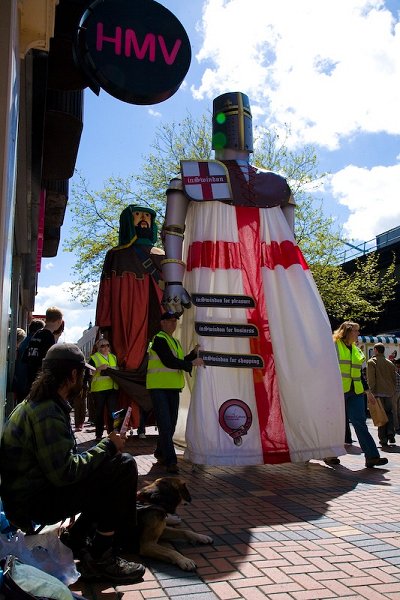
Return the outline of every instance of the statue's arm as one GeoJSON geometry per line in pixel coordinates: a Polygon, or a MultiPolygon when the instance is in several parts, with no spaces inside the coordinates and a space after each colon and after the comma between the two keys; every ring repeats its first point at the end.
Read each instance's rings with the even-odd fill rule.
{"type": "Polygon", "coordinates": [[[171,181],[167,191],[167,198],[165,219],[162,232],[162,236],[165,253],[165,258],[162,263],[163,278],[165,282],[165,288],[162,303],[166,311],[174,313],[182,314],[184,308],[189,308],[191,305],[190,295],[183,287],[182,283],[185,270],[185,265],[182,259],[182,250],[184,235],[186,215],[189,201],[183,192],[182,183],[180,179],[176,178],[171,181]]]}
{"type": "Polygon", "coordinates": [[[287,203],[283,206],[282,207],[282,211],[286,219],[293,234],[294,234],[295,222],[295,203],[293,195],[291,194],[289,199],[287,203]]]}

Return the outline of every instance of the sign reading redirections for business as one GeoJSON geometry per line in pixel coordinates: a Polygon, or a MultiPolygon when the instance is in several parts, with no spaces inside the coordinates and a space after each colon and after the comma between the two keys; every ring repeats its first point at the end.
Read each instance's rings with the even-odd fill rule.
{"type": "Polygon", "coordinates": [[[128,103],[149,105],[161,102],[172,96],[179,88],[189,68],[191,59],[191,48],[187,33],[178,19],[166,8],[154,0],[96,0],[90,4],[82,17],[76,39],[75,52],[76,60],[97,90],[99,86],[113,96],[128,103]]]}
{"type": "Polygon", "coordinates": [[[204,322],[195,321],[195,332],[202,336],[223,337],[257,337],[259,332],[257,327],[252,324],[222,323],[204,322]]]}

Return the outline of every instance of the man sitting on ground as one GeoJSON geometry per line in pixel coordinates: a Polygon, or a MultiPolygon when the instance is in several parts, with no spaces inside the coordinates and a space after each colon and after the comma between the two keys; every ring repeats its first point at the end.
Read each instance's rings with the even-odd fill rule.
{"type": "Polygon", "coordinates": [[[117,584],[133,583],[141,579],[145,570],[143,566],[114,556],[115,538],[121,543],[134,545],[136,517],[137,466],[133,456],[122,452],[125,440],[114,431],[95,446],[84,452],[78,453],[70,422],[71,401],[82,390],[86,362],[83,354],[75,344],[56,344],[49,349],[43,362],[41,373],[34,383],[28,397],[14,409],[4,427],[0,452],[1,495],[6,515],[12,524],[26,530],[33,524],[52,524],[81,513],[69,532],[68,544],[74,551],[80,551],[80,572],[88,579],[109,580],[117,584]],[[84,546],[89,533],[95,532],[90,546],[84,546]]]}

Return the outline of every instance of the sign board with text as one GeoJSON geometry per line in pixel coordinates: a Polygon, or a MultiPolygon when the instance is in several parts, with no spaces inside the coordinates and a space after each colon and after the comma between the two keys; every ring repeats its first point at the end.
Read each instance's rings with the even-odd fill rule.
{"type": "Polygon", "coordinates": [[[75,54],[76,60],[92,83],[92,89],[98,93],[99,86],[116,98],[132,104],[149,105],[164,101],[174,94],[179,88],[189,68],[191,59],[191,49],[189,40],[185,30],[179,20],[166,8],[154,0],[97,0],[91,3],[81,18],[75,46],[75,54]]]}

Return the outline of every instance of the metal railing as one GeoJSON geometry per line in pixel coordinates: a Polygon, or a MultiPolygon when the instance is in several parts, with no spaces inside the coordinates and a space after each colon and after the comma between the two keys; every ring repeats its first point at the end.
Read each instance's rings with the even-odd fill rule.
{"type": "Polygon", "coordinates": [[[354,245],[348,242],[342,242],[349,248],[337,254],[337,259],[338,263],[341,264],[348,262],[371,252],[382,249],[400,241],[400,226],[378,235],[373,239],[362,243],[358,245],[354,245]]]}

